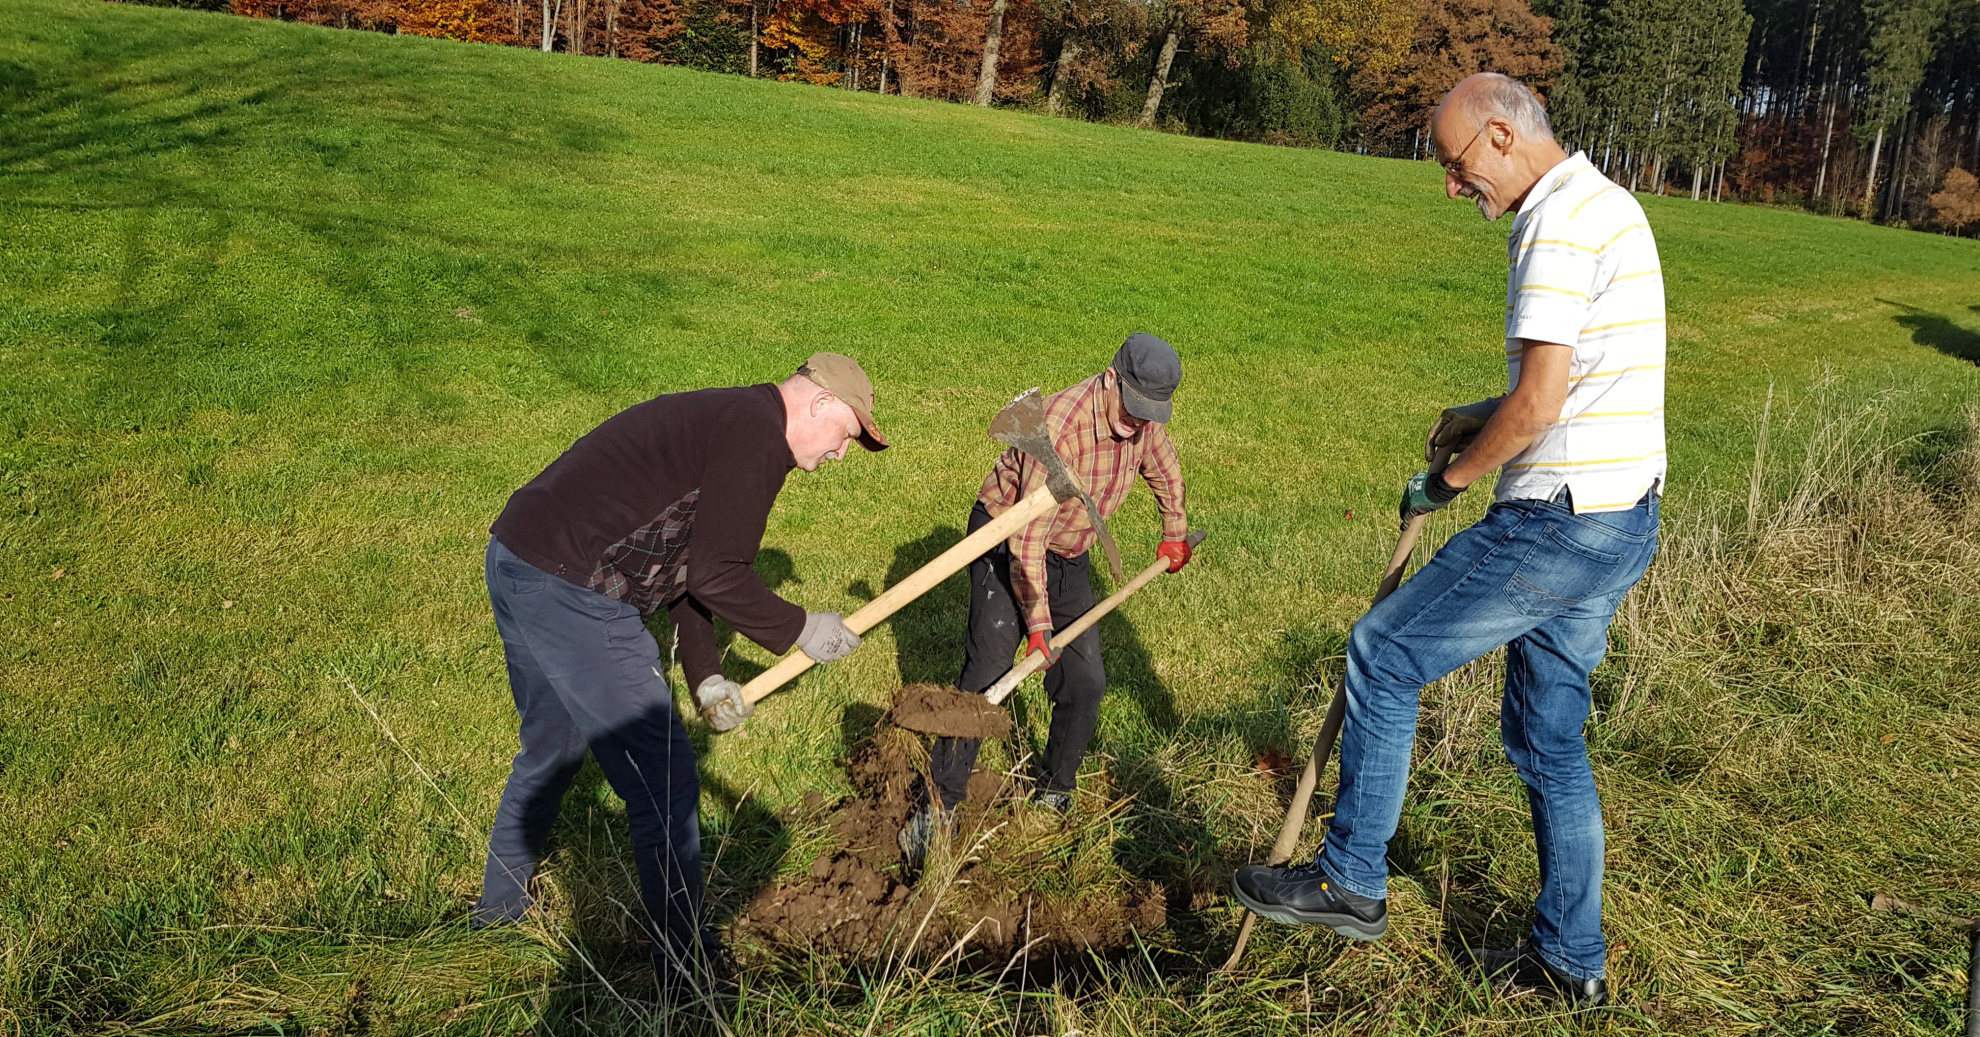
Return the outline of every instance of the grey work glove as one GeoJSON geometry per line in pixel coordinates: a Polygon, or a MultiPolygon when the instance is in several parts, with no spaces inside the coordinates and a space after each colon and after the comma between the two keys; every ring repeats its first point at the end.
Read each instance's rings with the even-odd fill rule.
{"type": "Polygon", "coordinates": [[[696,691],[695,696],[700,712],[712,729],[719,732],[725,732],[737,726],[753,713],[753,708],[744,698],[739,684],[718,673],[705,678],[696,691]]]}
{"type": "Polygon", "coordinates": [[[1426,439],[1424,454],[1426,463],[1432,462],[1439,448],[1448,448],[1451,454],[1463,453],[1498,408],[1501,398],[1493,398],[1466,405],[1444,409],[1432,426],[1426,439]]]}
{"type": "Polygon", "coordinates": [[[807,612],[805,624],[795,644],[815,662],[826,663],[842,659],[860,644],[861,637],[846,627],[840,614],[835,612],[807,612]]]}

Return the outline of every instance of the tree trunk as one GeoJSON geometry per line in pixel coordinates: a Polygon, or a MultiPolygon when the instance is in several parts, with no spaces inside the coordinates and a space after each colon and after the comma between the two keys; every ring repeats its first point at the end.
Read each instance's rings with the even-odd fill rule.
{"type": "Polygon", "coordinates": [[[1813,193],[1813,198],[1820,199],[1824,191],[1833,135],[1833,123],[1839,98],[1830,96],[1828,111],[1824,123],[1824,129],[1821,158],[1818,168],[1818,174],[1813,193]]]}
{"type": "Polygon", "coordinates": [[[1058,59],[1055,63],[1053,77],[1048,93],[1048,110],[1053,116],[1062,115],[1069,71],[1079,51],[1077,38],[1069,33],[1064,39],[1058,59]]]}
{"type": "Polygon", "coordinates": [[[1153,126],[1166,86],[1166,79],[1179,43],[1178,32],[1173,27],[1167,33],[1156,64],[1145,103],[1137,124],[1145,129],[1153,126]]]}
{"type": "Polygon", "coordinates": [[[554,39],[553,24],[553,14],[550,0],[542,0],[541,6],[542,12],[540,50],[546,54],[552,51],[554,39]]]}
{"type": "Polygon", "coordinates": [[[973,103],[979,106],[991,106],[996,84],[996,67],[1007,0],[993,0],[987,24],[981,67],[973,103]]]}
{"type": "Polygon", "coordinates": [[[1694,164],[1692,171],[1691,201],[1699,201],[1703,184],[1703,168],[1694,164]]]}
{"type": "Polygon", "coordinates": [[[751,0],[750,40],[749,51],[749,77],[754,78],[758,76],[758,64],[759,30],[758,24],[759,12],[759,0],[751,0]]]}
{"type": "Polygon", "coordinates": [[[1862,214],[1863,220],[1870,221],[1874,219],[1874,204],[1876,193],[1878,166],[1885,133],[1884,127],[1880,125],[1874,142],[1866,184],[1862,214]]]}

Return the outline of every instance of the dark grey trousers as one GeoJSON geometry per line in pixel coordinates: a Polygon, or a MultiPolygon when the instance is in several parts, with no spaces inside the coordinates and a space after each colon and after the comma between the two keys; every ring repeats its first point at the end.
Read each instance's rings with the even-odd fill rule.
{"type": "Polygon", "coordinates": [[[657,644],[634,607],[538,570],[492,539],[486,553],[485,575],[519,717],[521,742],[492,827],[482,894],[473,912],[483,923],[519,918],[531,903],[527,886],[541,859],[563,797],[589,748],[626,808],[647,927],[658,961],[691,962],[700,951],[700,913],[703,885],[697,809],[699,790],[692,745],[675,710],[657,644]]]}
{"type": "MultiPolygon", "coordinates": [[[[1106,682],[1098,626],[1078,637],[1045,673],[1044,687],[1053,705],[1042,777],[1046,788],[1070,792],[1093,735],[1106,682]]],[[[1011,552],[1005,543],[969,565],[969,597],[964,664],[956,685],[962,691],[983,693],[1014,665],[1016,654],[1026,641],[1025,623],[1013,593],[1010,574],[1011,552]]],[[[1047,552],[1047,590],[1054,629],[1063,629],[1095,605],[1087,552],[1069,559],[1047,552]]],[[[937,738],[931,754],[931,775],[945,807],[952,808],[964,798],[967,781],[980,747],[980,739],[937,738]]],[[[973,532],[991,520],[986,508],[979,502],[971,512],[967,529],[973,532]]]]}

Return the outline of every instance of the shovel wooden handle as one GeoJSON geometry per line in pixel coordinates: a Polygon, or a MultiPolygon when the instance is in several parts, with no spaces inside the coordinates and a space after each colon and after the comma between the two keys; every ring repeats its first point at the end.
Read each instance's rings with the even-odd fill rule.
{"type": "MultiPolygon", "coordinates": [[[[1346,702],[1345,688],[1337,686],[1331,698],[1326,716],[1299,781],[1268,860],[1268,866],[1278,866],[1287,863],[1296,847],[1307,816],[1312,794],[1331,754],[1344,721],[1346,702]]],[[[1398,542],[1371,602],[1371,610],[1398,587],[1428,515],[1417,515],[1408,520],[1399,535],[1398,542]]],[[[1234,970],[1246,948],[1257,916],[1247,912],[1230,956],[1221,970],[1228,972],[1234,970]]],[[[1441,473],[1448,463],[1452,451],[1448,447],[1438,449],[1429,466],[1430,473],[1441,473]]]]}
{"type": "MultiPolygon", "coordinates": [[[[1157,559],[1130,581],[1093,607],[1051,638],[1050,645],[1055,652],[1063,650],[1130,596],[1167,570],[1170,563],[1167,559],[1157,559]]],[[[993,705],[1000,704],[1022,680],[1046,666],[1046,658],[1043,653],[1031,652],[985,692],[986,700],[993,705]]],[[[1207,536],[1207,531],[1199,529],[1191,532],[1186,539],[1192,549],[1207,536]]]]}
{"type": "MultiPolygon", "coordinates": [[[[844,619],[846,627],[860,636],[1035,520],[1051,512],[1059,503],[1048,488],[1041,487],[844,619]]],[[[816,663],[801,650],[793,649],[775,664],[742,687],[742,695],[747,703],[754,704],[807,670],[816,663]]]]}

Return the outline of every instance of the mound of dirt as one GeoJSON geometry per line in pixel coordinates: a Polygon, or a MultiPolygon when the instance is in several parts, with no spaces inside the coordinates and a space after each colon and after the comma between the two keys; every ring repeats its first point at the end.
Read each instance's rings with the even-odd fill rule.
{"type": "MultiPolygon", "coordinates": [[[[1134,932],[1158,928],[1166,919],[1166,901],[1160,888],[1119,874],[1095,876],[1093,882],[1065,883],[1062,866],[1043,863],[1048,857],[1064,859],[1086,839],[1107,837],[1105,823],[1077,830],[1052,813],[1025,804],[1000,774],[980,768],[972,774],[960,829],[946,847],[938,845],[924,877],[914,887],[900,882],[901,857],[896,838],[921,793],[919,768],[926,760],[919,738],[884,724],[848,761],[854,793],[829,809],[825,817],[841,846],[814,861],[808,871],[763,888],[736,919],[734,934],[752,941],[866,960],[938,957],[962,942],[964,957],[1000,967],[1021,949],[1031,961],[1134,946],[1134,932]],[[1055,868],[1051,894],[1038,882],[1055,868]]],[[[898,703],[933,687],[922,685],[904,689],[898,703]]]]}
{"type": "Polygon", "coordinates": [[[932,684],[916,684],[903,687],[896,696],[888,719],[898,727],[941,736],[976,738],[1000,737],[1009,733],[1011,727],[1009,715],[1001,706],[991,704],[982,696],[932,684]]]}

